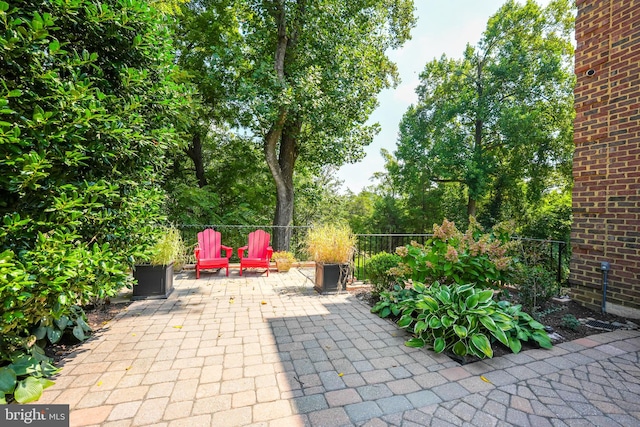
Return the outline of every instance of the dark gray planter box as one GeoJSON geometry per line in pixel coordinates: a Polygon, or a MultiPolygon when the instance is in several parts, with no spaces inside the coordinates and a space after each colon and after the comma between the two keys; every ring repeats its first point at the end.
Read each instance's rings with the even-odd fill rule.
{"type": "Polygon", "coordinates": [[[314,289],[321,294],[324,293],[338,292],[340,280],[342,281],[342,290],[346,290],[346,285],[349,274],[349,264],[327,264],[316,262],[315,279],[315,284],[314,289]],[[341,278],[341,269],[343,271],[343,275],[341,278]]]}
{"type": "Polygon", "coordinates": [[[138,284],[133,286],[133,293],[132,300],[153,299],[166,299],[173,290],[173,262],[172,264],[159,266],[153,265],[136,265],[133,274],[134,278],[137,280],[138,284]]]}

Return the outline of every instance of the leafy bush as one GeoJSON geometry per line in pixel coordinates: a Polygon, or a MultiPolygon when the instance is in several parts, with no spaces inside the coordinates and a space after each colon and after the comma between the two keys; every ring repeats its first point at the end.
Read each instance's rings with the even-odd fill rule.
{"type": "Polygon", "coordinates": [[[541,347],[550,347],[551,343],[542,325],[520,310],[520,306],[512,306],[506,302],[497,302],[492,299],[493,291],[489,289],[482,289],[470,284],[464,285],[443,285],[435,281],[430,287],[415,282],[411,291],[382,292],[380,300],[371,310],[382,317],[399,316],[398,325],[411,331],[416,337],[406,342],[406,346],[417,347],[428,346],[436,352],[450,352],[459,356],[473,355],[480,358],[493,357],[492,344],[497,341],[508,347],[515,353],[519,352],[522,346],[521,341],[535,340],[541,347]]]}
{"type": "Polygon", "coordinates": [[[414,242],[410,245],[397,248],[396,253],[402,257],[402,263],[397,269],[391,270],[396,276],[409,278],[415,282],[426,283],[437,281],[443,284],[463,284],[474,283],[482,287],[496,287],[507,279],[512,262],[512,258],[508,256],[508,251],[512,245],[509,234],[502,226],[495,227],[492,233],[484,234],[478,225],[473,220],[465,235],[458,231],[454,223],[450,222],[445,219],[442,226],[434,225],[434,236],[423,245],[414,242]]]}
{"type": "Polygon", "coordinates": [[[34,371],[22,361],[40,357],[32,330],[54,339],[70,327],[77,337],[88,332],[74,306],[104,300],[132,282],[128,270],[152,243],[154,226],[163,222],[162,207],[164,197],[160,184],[167,163],[165,153],[178,147],[177,131],[191,92],[184,86],[176,84],[168,22],[145,1],[114,2],[31,0],[10,3],[0,0],[0,55],[4,60],[0,72],[0,298],[2,313],[0,335],[6,344],[0,348],[0,368],[3,372],[2,391],[10,395],[11,371],[17,375],[16,401],[25,401],[22,385],[35,386],[33,379],[21,384],[23,372],[34,371]]]}
{"type": "Polygon", "coordinates": [[[371,258],[366,261],[365,268],[367,277],[372,284],[372,293],[377,296],[383,291],[390,290],[397,279],[395,275],[389,272],[389,269],[396,268],[401,261],[401,257],[396,254],[390,254],[386,252],[382,252],[372,256],[371,258]]]}

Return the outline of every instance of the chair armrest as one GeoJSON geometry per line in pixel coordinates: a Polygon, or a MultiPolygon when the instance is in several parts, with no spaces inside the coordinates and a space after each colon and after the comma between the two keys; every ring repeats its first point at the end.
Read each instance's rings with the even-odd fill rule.
{"type": "Polygon", "coordinates": [[[230,258],[232,254],[233,248],[228,246],[222,245],[221,244],[221,249],[225,251],[226,251],[226,258],[230,258]]]}
{"type": "Polygon", "coordinates": [[[245,246],[238,248],[238,256],[241,260],[244,256],[244,250],[245,252],[248,248],[248,244],[247,246],[245,246]]]}
{"type": "Polygon", "coordinates": [[[272,256],[273,250],[274,249],[270,246],[268,247],[267,248],[267,259],[270,260],[272,256]]]}
{"type": "Polygon", "coordinates": [[[196,247],[194,251],[194,253],[196,260],[199,260],[200,258],[200,248],[198,247],[196,247]]]}

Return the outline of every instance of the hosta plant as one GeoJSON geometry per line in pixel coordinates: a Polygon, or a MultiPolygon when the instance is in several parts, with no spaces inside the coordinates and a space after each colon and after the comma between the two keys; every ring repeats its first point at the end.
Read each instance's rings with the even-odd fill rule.
{"type": "Polygon", "coordinates": [[[430,347],[437,353],[448,352],[462,357],[470,355],[480,358],[493,357],[493,343],[499,342],[508,347],[516,354],[522,348],[521,341],[534,340],[542,347],[550,347],[551,343],[541,324],[532,319],[528,314],[521,312],[519,306],[512,306],[506,302],[496,302],[493,298],[493,290],[479,288],[471,284],[461,285],[445,285],[435,282],[429,287],[416,281],[411,289],[407,289],[381,293],[381,299],[372,310],[382,317],[392,316],[399,317],[397,324],[413,333],[414,337],[406,342],[407,347],[430,347]]]}
{"type": "Polygon", "coordinates": [[[508,345],[512,352],[517,353],[521,350],[522,342],[531,340],[536,342],[541,348],[551,348],[552,344],[550,339],[542,324],[535,320],[532,316],[527,313],[522,311],[522,305],[513,305],[507,301],[500,301],[497,306],[505,313],[512,318],[512,328],[507,331],[508,345]]]}
{"type": "Polygon", "coordinates": [[[460,356],[472,355],[482,358],[494,356],[491,342],[492,338],[508,346],[508,340],[505,331],[512,327],[511,318],[499,310],[496,302],[492,299],[494,291],[480,289],[472,285],[450,286],[435,282],[430,288],[416,282],[413,287],[419,292],[411,306],[406,305],[398,322],[399,327],[408,328],[416,336],[405,344],[412,347],[430,346],[435,352],[450,352],[460,356]]]}

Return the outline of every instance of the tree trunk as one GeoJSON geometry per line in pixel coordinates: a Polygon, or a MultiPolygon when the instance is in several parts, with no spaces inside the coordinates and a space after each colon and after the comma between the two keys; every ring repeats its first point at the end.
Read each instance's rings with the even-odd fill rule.
{"type": "Polygon", "coordinates": [[[191,142],[189,146],[185,151],[194,164],[196,177],[198,182],[198,186],[202,188],[208,184],[206,179],[203,158],[202,148],[202,144],[200,132],[194,130],[191,142]]]}

